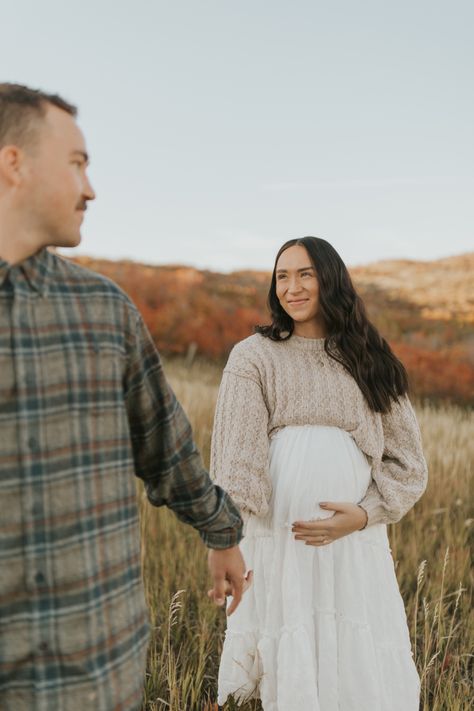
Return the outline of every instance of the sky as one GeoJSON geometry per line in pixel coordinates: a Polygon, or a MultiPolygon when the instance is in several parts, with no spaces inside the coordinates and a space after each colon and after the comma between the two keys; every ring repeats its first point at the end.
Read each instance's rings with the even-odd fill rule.
{"type": "Polygon", "coordinates": [[[474,65],[474,3],[470,0],[209,0],[40,0],[1,0],[0,80],[17,82],[59,94],[79,107],[79,120],[91,157],[89,174],[98,196],[86,214],[82,243],[75,253],[114,259],[127,258],[152,264],[185,264],[222,271],[246,268],[270,269],[279,246],[288,239],[312,234],[330,240],[349,266],[394,258],[429,260],[474,250],[474,99],[472,78],[474,65]]]}

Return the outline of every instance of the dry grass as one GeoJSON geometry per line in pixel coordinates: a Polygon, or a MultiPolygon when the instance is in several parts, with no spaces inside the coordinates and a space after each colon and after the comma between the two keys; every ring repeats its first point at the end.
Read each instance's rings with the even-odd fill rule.
{"type": "MultiPolygon", "coordinates": [[[[469,567],[469,543],[474,526],[474,512],[469,507],[472,500],[472,463],[474,459],[474,427],[468,412],[457,407],[436,407],[426,404],[417,407],[430,473],[430,483],[424,498],[398,525],[391,527],[390,536],[399,583],[406,607],[417,666],[422,680],[422,711],[466,711],[472,708],[472,665],[473,657],[472,574],[469,567]]],[[[153,628],[143,709],[150,711],[214,711],[218,662],[225,619],[224,613],[207,602],[205,592],[209,586],[206,564],[206,552],[195,531],[178,523],[169,511],[152,509],[141,496],[143,569],[153,628]]],[[[214,407],[220,373],[216,366],[199,364],[188,370],[180,363],[169,363],[167,372],[177,394],[193,424],[196,439],[207,463],[214,407]]],[[[261,709],[257,701],[240,707],[241,711],[261,709]]],[[[231,702],[224,707],[225,711],[232,711],[238,707],[231,702]]]]}

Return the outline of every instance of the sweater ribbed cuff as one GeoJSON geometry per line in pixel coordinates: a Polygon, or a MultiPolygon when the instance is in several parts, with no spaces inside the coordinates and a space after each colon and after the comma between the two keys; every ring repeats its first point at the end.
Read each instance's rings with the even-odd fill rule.
{"type": "Polygon", "coordinates": [[[379,498],[369,494],[357,504],[367,512],[367,522],[365,528],[380,523],[389,523],[389,518],[386,509],[381,503],[379,498]]]}

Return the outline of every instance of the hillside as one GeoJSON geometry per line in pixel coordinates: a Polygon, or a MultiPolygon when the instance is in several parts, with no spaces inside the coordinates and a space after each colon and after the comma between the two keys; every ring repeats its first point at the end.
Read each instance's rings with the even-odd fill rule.
{"type": "MultiPolygon", "coordinates": [[[[383,261],[351,269],[354,282],[365,301],[370,317],[408,367],[414,391],[421,396],[453,399],[461,403],[474,400],[474,283],[473,279],[474,253],[428,262],[404,261],[383,261]]],[[[112,261],[78,257],[74,261],[112,278],[127,292],[139,307],[161,352],[167,355],[199,355],[223,361],[236,341],[252,333],[254,324],[268,322],[265,304],[270,275],[264,272],[245,271],[223,274],[178,265],[152,266],[126,261],[112,261]]]]}
{"type": "Polygon", "coordinates": [[[365,286],[376,285],[384,291],[388,298],[401,298],[420,307],[422,317],[431,320],[449,320],[474,324],[474,252],[428,262],[422,262],[402,260],[383,261],[352,269],[352,276],[361,288],[365,286]]]}

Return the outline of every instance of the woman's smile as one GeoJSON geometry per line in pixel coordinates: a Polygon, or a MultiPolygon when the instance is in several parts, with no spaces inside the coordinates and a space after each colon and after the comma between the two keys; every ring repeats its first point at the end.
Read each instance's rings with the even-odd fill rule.
{"type": "Polygon", "coordinates": [[[302,299],[297,299],[291,300],[287,299],[287,303],[293,306],[298,306],[307,303],[309,300],[309,298],[306,298],[302,299]]]}

